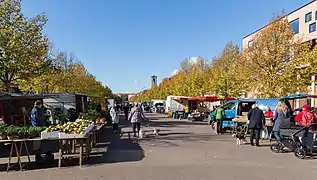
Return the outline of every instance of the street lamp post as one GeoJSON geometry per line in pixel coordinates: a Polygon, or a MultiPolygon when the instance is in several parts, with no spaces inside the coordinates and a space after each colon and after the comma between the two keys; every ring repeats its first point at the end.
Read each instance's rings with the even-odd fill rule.
{"type": "MultiPolygon", "coordinates": [[[[295,100],[296,104],[296,108],[297,110],[300,106],[300,102],[299,99],[297,99],[295,100]]],[[[299,81],[301,77],[300,78],[300,74],[297,74],[297,81],[299,81]]],[[[297,91],[296,94],[299,94],[299,87],[297,87],[297,91]]]]}
{"type": "MultiPolygon", "coordinates": [[[[315,95],[315,76],[314,74],[311,78],[311,94],[314,95],[315,95]]],[[[313,98],[311,98],[311,107],[315,107],[315,99],[313,98]]]]}

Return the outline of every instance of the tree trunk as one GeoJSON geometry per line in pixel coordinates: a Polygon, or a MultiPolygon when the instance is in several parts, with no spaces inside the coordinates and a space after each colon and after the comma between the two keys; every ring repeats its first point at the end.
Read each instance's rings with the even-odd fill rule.
{"type": "Polygon", "coordinates": [[[5,88],[5,92],[14,93],[22,93],[18,86],[13,85],[11,81],[9,80],[5,80],[3,81],[5,88]]]}
{"type": "Polygon", "coordinates": [[[5,80],[3,81],[5,88],[4,86],[5,92],[9,92],[12,91],[11,84],[11,82],[7,80],[5,80]]]}

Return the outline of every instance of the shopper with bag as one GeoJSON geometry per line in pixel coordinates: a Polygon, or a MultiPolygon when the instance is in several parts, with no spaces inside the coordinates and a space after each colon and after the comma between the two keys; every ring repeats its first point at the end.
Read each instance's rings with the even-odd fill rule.
{"type": "Polygon", "coordinates": [[[274,126],[273,120],[274,114],[270,107],[268,105],[267,109],[264,114],[265,118],[265,134],[264,138],[266,139],[270,139],[272,134],[273,128],[273,124],[274,126]]]}
{"type": "Polygon", "coordinates": [[[129,116],[129,120],[132,124],[132,126],[134,137],[139,137],[139,133],[141,129],[141,123],[142,121],[146,121],[146,118],[142,110],[142,109],[139,104],[136,104],[135,107],[132,108],[129,116]]]}

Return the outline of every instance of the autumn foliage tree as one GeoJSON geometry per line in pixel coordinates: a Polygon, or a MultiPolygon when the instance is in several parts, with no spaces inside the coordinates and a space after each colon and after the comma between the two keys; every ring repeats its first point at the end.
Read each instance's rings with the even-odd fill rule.
{"type": "Polygon", "coordinates": [[[47,21],[46,17],[43,15],[38,15],[30,19],[24,16],[21,12],[21,0],[4,0],[0,2],[0,75],[0,79],[4,86],[6,91],[9,91],[12,84],[19,80],[27,80],[41,73],[44,66],[47,60],[48,50],[48,39],[44,36],[42,31],[47,21]]]}
{"type": "Polygon", "coordinates": [[[305,93],[309,84],[311,75],[317,74],[317,47],[312,43],[302,43],[300,37],[294,38],[294,34],[286,18],[274,17],[270,24],[255,35],[255,37],[249,47],[245,47],[242,52],[239,52],[239,47],[231,42],[227,44],[221,54],[213,59],[210,63],[205,63],[204,68],[197,68],[198,66],[187,59],[181,63],[181,70],[167,81],[162,82],[157,88],[149,90],[135,97],[136,101],[150,100],[159,97],[164,100],[168,95],[187,96],[196,96],[202,94],[239,97],[250,94],[254,97],[279,97],[300,91],[305,93]],[[166,91],[167,87],[170,91],[162,96],[157,96],[157,94],[162,94],[161,91],[166,91]]]}
{"type": "Polygon", "coordinates": [[[294,40],[294,34],[287,20],[288,19],[274,19],[272,23],[258,34],[253,41],[251,46],[248,47],[243,53],[244,60],[242,66],[250,79],[248,84],[252,91],[259,97],[279,97],[292,92],[296,92],[299,85],[296,79],[297,74],[295,69],[299,65],[296,60],[299,56],[298,55],[302,45],[299,41],[294,40]]]}
{"type": "Polygon", "coordinates": [[[241,76],[238,71],[239,71],[239,67],[238,63],[240,56],[239,51],[239,47],[231,42],[225,46],[223,51],[219,57],[214,58],[213,62],[210,68],[206,73],[210,76],[207,77],[208,82],[206,87],[209,92],[222,96],[226,96],[237,97],[243,95],[244,83],[241,76]]]}
{"type": "Polygon", "coordinates": [[[26,93],[32,87],[34,91],[41,93],[67,92],[72,93],[83,93],[92,96],[108,97],[112,96],[112,92],[110,88],[97,81],[95,76],[89,73],[83,64],[76,58],[74,54],[69,55],[65,52],[53,53],[49,45],[49,40],[43,35],[43,29],[47,21],[46,15],[40,14],[30,18],[25,17],[21,11],[21,0],[1,0],[0,3],[0,78],[0,84],[5,91],[13,91],[11,87],[18,84],[19,89],[26,93]]]}

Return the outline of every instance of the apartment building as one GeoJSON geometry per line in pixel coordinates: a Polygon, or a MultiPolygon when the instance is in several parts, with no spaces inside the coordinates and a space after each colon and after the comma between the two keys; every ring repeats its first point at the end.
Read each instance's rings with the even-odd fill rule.
{"type": "MultiPolygon", "coordinates": [[[[288,21],[294,33],[294,40],[298,40],[299,39],[303,42],[305,42],[312,41],[316,43],[317,35],[316,25],[317,19],[317,1],[315,0],[314,0],[310,2],[285,15],[283,18],[287,18],[288,21]]],[[[242,40],[242,48],[245,49],[249,47],[255,39],[258,33],[262,30],[269,26],[270,24],[267,25],[245,36],[242,40]]],[[[312,76],[312,83],[311,85],[305,93],[316,94],[315,76],[312,76]]],[[[313,98],[309,103],[312,104],[310,105],[316,107],[317,103],[313,98]]],[[[256,93],[251,92],[246,96],[251,97],[256,97],[256,93]]],[[[301,102],[297,101],[296,104],[296,108],[300,107],[300,104],[307,103],[305,102],[301,102]]]]}
{"type": "MultiPolygon", "coordinates": [[[[304,42],[305,42],[317,39],[316,23],[317,21],[317,1],[315,0],[312,1],[285,15],[284,18],[288,18],[287,19],[294,33],[294,38],[295,40],[300,39],[304,42]]],[[[243,36],[242,43],[242,48],[244,49],[250,46],[258,33],[263,29],[270,25],[269,23],[268,25],[267,25],[244,37],[243,36]]]]}

